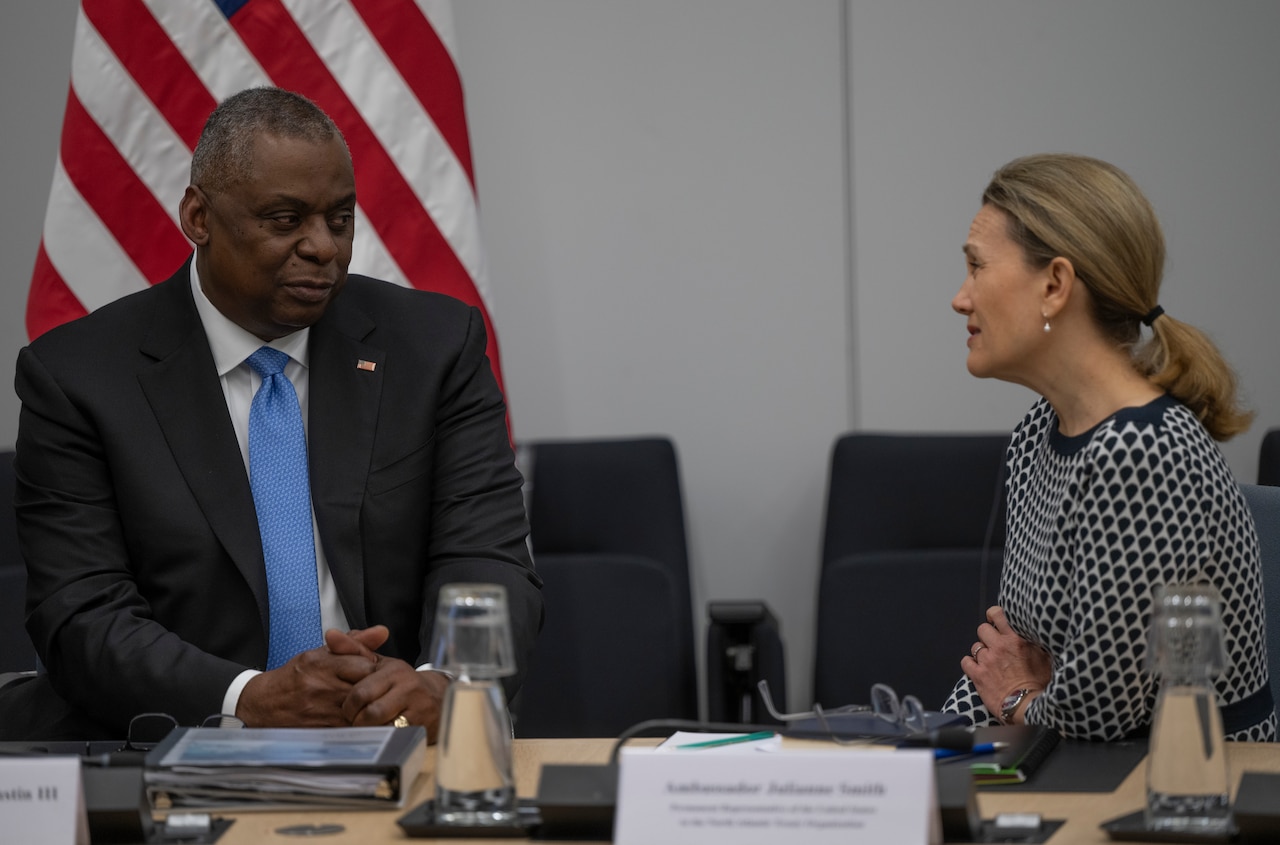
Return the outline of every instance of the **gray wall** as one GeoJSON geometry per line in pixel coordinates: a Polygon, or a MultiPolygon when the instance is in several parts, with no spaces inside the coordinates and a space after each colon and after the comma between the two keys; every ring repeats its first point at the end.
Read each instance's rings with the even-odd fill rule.
{"type": "Polygon", "coordinates": [[[1273,47],[1280,30],[1280,3],[1078,0],[1068,3],[987,0],[953,3],[908,0],[880,3],[854,1],[849,26],[852,73],[856,363],[862,427],[1009,427],[1019,419],[1032,394],[1010,385],[976,381],[966,375],[964,320],[950,312],[949,301],[965,275],[961,249],[987,177],[1006,160],[1031,152],[1072,151],[1111,160],[1127,170],[1150,197],[1161,219],[1169,247],[1162,303],[1169,312],[1210,332],[1240,375],[1246,399],[1260,414],[1252,430],[1223,446],[1240,481],[1255,481],[1259,443],[1266,426],[1280,426],[1280,345],[1275,327],[1280,308],[1272,248],[1280,229],[1280,105],[1280,56],[1273,47]]]}
{"type": "Polygon", "coordinates": [[[10,4],[6,12],[8,23],[0,31],[0,116],[3,120],[3,153],[0,157],[0,195],[7,198],[0,211],[0,253],[7,262],[7,275],[0,287],[0,447],[10,450],[16,436],[18,403],[12,388],[13,363],[20,348],[26,343],[25,304],[39,242],[58,149],[60,128],[66,102],[71,68],[70,63],[77,4],[67,0],[51,2],[10,4]]]}
{"type": "MultiPolygon", "coordinates": [[[[789,651],[793,702],[808,697],[813,604],[827,454],[836,435],[848,429],[1009,430],[1032,399],[1022,388],[971,379],[964,370],[964,321],[948,309],[963,274],[960,248],[986,178],[1005,160],[1031,151],[1070,150],[1112,159],[1148,191],[1165,225],[1171,251],[1163,302],[1171,312],[1211,331],[1237,369],[1260,423],[1223,448],[1241,480],[1253,481],[1261,431],[1280,422],[1275,324],[1280,302],[1269,259],[1280,224],[1280,118],[1278,114],[1280,5],[1269,2],[977,0],[955,3],[914,0],[651,0],[645,3],[551,0],[523,3],[465,0],[455,10],[499,333],[516,434],[521,439],[665,433],[674,436],[683,462],[698,599],[766,597],[782,618],[789,651]]],[[[69,71],[74,3],[17,4],[3,33],[6,225],[0,231],[12,278],[0,291],[0,359],[11,361],[23,341],[22,312],[52,170],[69,71]]],[[[16,399],[0,390],[0,446],[13,443],[16,399]]]]}
{"type": "Polygon", "coordinates": [[[826,461],[833,438],[851,422],[841,10],[839,2],[689,2],[601,3],[541,0],[527,4],[455,4],[481,205],[515,431],[518,438],[664,433],[673,436],[681,457],[697,600],[763,597],[782,615],[797,685],[808,673],[826,461]]]}

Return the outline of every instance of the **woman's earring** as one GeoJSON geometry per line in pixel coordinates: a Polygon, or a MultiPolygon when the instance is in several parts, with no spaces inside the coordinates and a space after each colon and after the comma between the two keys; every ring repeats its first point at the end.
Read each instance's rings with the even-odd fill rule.
{"type": "Polygon", "coordinates": [[[1049,318],[1044,314],[1042,312],[1042,317],[1044,317],[1045,321],[1043,328],[1044,333],[1050,333],[1051,329],[1049,318]]]}

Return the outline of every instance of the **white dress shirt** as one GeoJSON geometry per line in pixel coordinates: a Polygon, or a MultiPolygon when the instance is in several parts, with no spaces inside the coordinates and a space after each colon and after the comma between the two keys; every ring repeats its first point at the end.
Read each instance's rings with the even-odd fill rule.
{"type": "MultiPolygon", "coordinates": [[[[308,425],[308,392],[309,328],[305,328],[266,344],[224,316],[209,300],[200,286],[195,260],[191,264],[191,281],[194,300],[210,346],[247,473],[249,468],[248,449],[249,416],[253,397],[261,383],[261,377],[244,361],[265,344],[285,353],[290,357],[284,373],[293,385],[298,397],[305,432],[308,425]]],[[[322,629],[335,628],[343,632],[350,629],[321,545],[313,507],[312,516],[322,629]]],[[[243,688],[258,670],[246,670],[234,679],[223,699],[223,715],[233,715],[243,688]]]]}

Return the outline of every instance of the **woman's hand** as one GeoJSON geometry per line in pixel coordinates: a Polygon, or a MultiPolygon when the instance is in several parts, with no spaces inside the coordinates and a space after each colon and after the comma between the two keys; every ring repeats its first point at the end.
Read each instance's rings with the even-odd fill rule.
{"type": "Polygon", "coordinates": [[[1000,717],[1004,700],[1010,694],[1021,689],[1030,690],[1015,714],[1014,721],[1021,721],[1021,715],[1032,698],[1048,686],[1052,671],[1051,658],[1047,652],[1019,636],[1011,627],[1002,607],[994,606],[987,611],[987,621],[977,628],[978,639],[973,645],[969,655],[961,659],[961,668],[973,683],[987,710],[995,717],[1000,717]]]}

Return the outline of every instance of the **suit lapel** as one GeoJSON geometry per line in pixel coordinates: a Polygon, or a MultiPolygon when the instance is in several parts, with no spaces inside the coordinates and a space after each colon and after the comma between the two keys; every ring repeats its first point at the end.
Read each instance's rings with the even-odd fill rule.
{"type": "Polygon", "coordinates": [[[253,591],[265,632],[267,628],[267,590],[265,568],[251,491],[210,348],[192,299],[189,272],[186,267],[165,283],[152,329],[139,348],[155,362],[140,371],[138,378],[178,466],[213,531],[253,591]]]}
{"type": "Polygon", "coordinates": [[[309,462],[313,500],[323,548],[349,623],[356,628],[368,627],[365,605],[363,548],[360,539],[360,515],[371,459],[385,364],[385,352],[364,342],[375,327],[371,317],[351,306],[344,306],[341,296],[311,330],[308,419],[309,462]]]}

